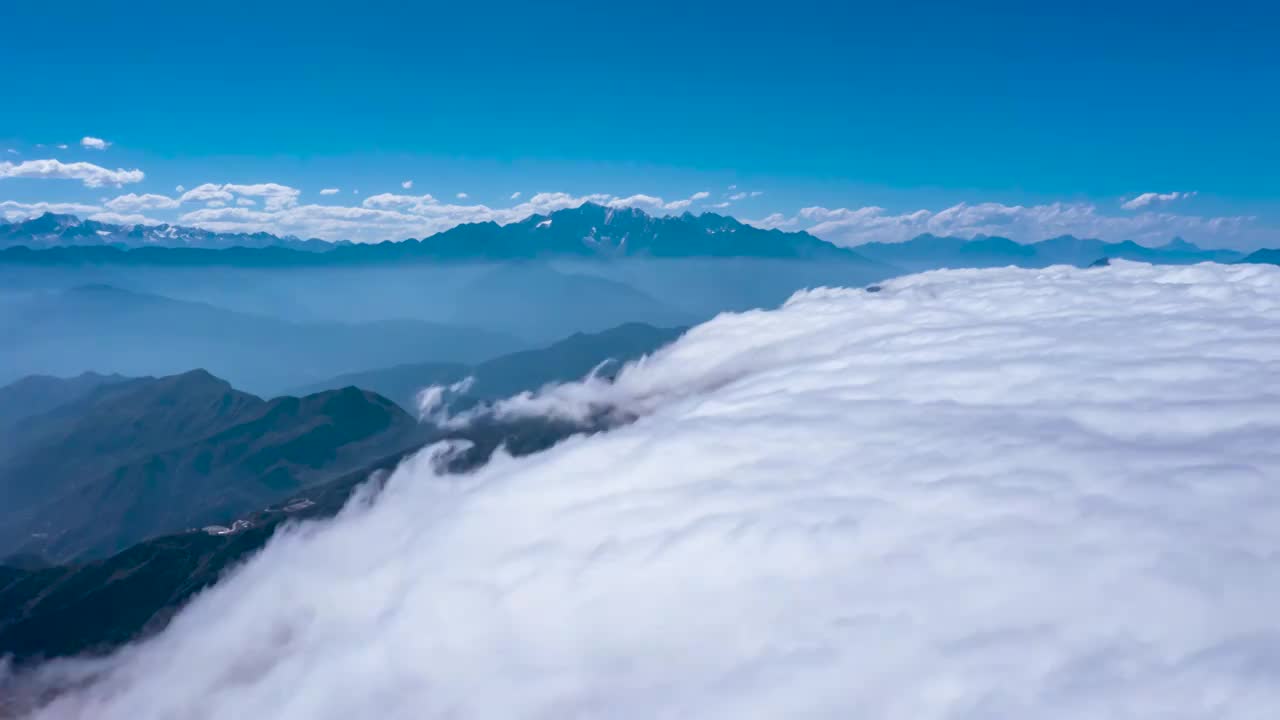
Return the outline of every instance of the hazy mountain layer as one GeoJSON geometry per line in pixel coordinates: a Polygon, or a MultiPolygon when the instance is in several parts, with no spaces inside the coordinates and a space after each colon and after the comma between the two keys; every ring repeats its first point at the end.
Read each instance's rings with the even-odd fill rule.
{"type": "Polygon", "coordinates": [[[544,348],[513,353],[474,365],[433,363],[409,364],[340,376],[294,389],[292,394],[304,394],[348,386],[356,386],[388,397],[410,412],[416,412],[416,394],[427,386],[454,384],[471,377],[470,386],[452,397],[451,407],[458,408],[478,402],[503,398],[550,383],[577,380],[603,364],[602,374],[609,375],[624,363],[651,352],[676,339],[685,328],[659,328],[639,323],[630,323],[605,331],[591,334],[579,333],[544,348]]]}
{"type": "Polygon", "coordinates": [[[1012,266],[1025,267],[1042,267],[1059,264],[1086,266],[1102,258],[1124,259],[1159,264],[1189,264],[1201,262],[1233,262],[1243,254],[1230,250],[1206,250],[1180,239],[1176,239],[1160,247],[1146,247],[1130,241],[1116,243],[1065,236],[1024,244],[1000,237],[970,239],[922,235],[904,243],[870,243],[858,246],[856,250],[866,257],[913,272],[941,268],[975,268],[1012,266]]]}
{"type": "Polygon", "coordinates": [[[476,361],[519,348],[525,343],[497,332],[412,320],[379,320],[362,323],[304,323],[229,311],[218,307],[100,285],[88,285],[55,292],[35,292],[0,304],[0,336],[6,337],[7,352],[0,356],[0,382],[35,373],[73,375],[89,370],[135,375],[164,375],[202,366],[246,389],[267,394],[303,381],[393,362],[428,359],[465,362],[476,361]]]}

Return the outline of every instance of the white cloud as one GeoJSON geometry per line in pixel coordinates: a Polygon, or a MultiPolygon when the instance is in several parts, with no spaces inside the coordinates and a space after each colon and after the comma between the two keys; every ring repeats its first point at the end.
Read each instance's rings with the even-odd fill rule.
{"type": "Polygon", "coordinates": [[[336,188],[324,188],[319,191],[319,195],[331,195],[338,194],[340,191],[336,188]]]}
{"type": "Polygon", "coordinates": [[[184,186],[180,184],[175,187],[175,191],[179,193],[185,192],[185,188],[184,186]]]}
{"type": "Polygon", "coordinates": [[[233,199],[233,195],[220,184],[208,183],[204,183],[185,192],[180,198],[180,202],[221,202],[225,203],[233,199]]]}
{"type": "Polygon", "coordinates": [[[708,207],[718,209],[722,209],[730,207],[731,203],[726,201],[727,202],[721,202],[708,205],[708,207]]]}
{"type": "Polygon", "coordinates": [[[56,147],[59,149],[64,150],[68,149],[68,145],[66,144],[58,144],[56,147]]]}
{"type": "Polygon", "coordinates": [[[751,191],[749,194],[751,198],[758,197],[764,194],[763,191],[751,191]]]}
{"type": "Polygon", "coordinates": [[[710,197],[710,193],[705,191],[700,191],[694,193],[690,198],[691,200],[696,201],[705,199],[710,197]]]}
{"type": "Polygon", "coordinates": [[[401,183],[401,187],[404,189],[411,189],[414,184],[412,180],[406,180],[401,183]]]}
{"type": "Polygon", "coordinates": [[[775,229],[790,230],[796,228],[799,224],[799,219],[795,217],[788,217],[781,213],[772,213],[762,219],[754,220],[744,220],[745,223],[764,229],[775,229]]]}
{"type": "Polygon", "coordinates": [[[21,153],[15,149],[9,147],[6,151],[7,153],[15,155],[20,155],[21,153]]]}
{"type": "Polygon", "coordinates": [[[177,208],[180,204],[178,200],[159,194],[139,194],[129,193],[109,200],[104,203],[107,208],[116,212],[125,213],[143,210],[166,209],[177,208]]]}
{"type": "Polygon", "coordinates": [[[1266,241],[1267,231],[1254,224],[1255,218],[1247,216],[1207,217],[1148,212],[1108,216],[1089,203],[1054,203],[1030,206],[1010,205],[989,202],[973,204],[962,203],[937,211],[923,209],[901,213],[892,213],[881,207],[841,208],[807,207],[791,218],[776,213],[761,221],[749,221],[759,226],[802,229],[839,245],[852,246],[869,242],[901,242],[926,233],[943,236],[973,237],[980,235],[1007,237],[1020,242],[1031,242],[1064,235],[1115,241],[1131,240],[1146,244],[1162,244],[1177,235],[1208,246],[1239,245],[1266,241]]]}
{"type": "Polygon", "coordinates": [[[89,216],[87,219],[99,222],[121,225],[156,225],[161,224],[164,222],[139,213],[100,212],[89,216]]]}
{"type": "Polygon", "coordinates": [[[221,207],[234,201],[237,196],[262,198],[266,211],[281,211],[295,206],[301,190],[275,183],[243,184],[230,183],[226,184],[205,183],[183,194],[180,199],[183,202],[204,202],[210,207],[221,207]]]}
{"type": "Polygon", "coordinates": [[[520,191],[516,191],[511,194],[510,197],[511,200],[515,200],[520,198],[522,193],[520,191]]]}
{"type": "Polygon", "coordinates": [[[83,148],[102,151],[108,148],[111,144],[111,143],[99,138],[88,136],[86,136],[81,139],[80,143],[83,148]]]}
{"type": "Polygon", "coordinates": [[[468,199],[468,194],[464,192],[460,192],[456,194],[456,198],[459,199],[468,199]]]}
{"type": "Polygon", "coordinates": [[[40,216],[47,212],[58,214],[68,214],[83,215],[103,210],[100,206],[80,203],[35,202],[29,203],[14,201],[0,201],[0,217],[9,222],[17,221],[40,216]]]}
{"type": "Polygon", "coordinates": [[[1280,595],[1280,485],[1279,350],[1271,327],[1280,307],[1280,268],[1257,266],[1153,267],[1121,263],[1106,269],[942,271],[893,280],[880,292],[821,290],[799,295],[778,311],[725,315],[692,330],[674,346],[623,372],[618,383],[560,387],[544,394],[540,410],[606,403],[639,415],[636,423],[519,460],[501,457],[469,476],[439,478],[425,455],[399,468],[378,501],[353,504],[336,520],[283,533],[232,577],[199,596],[160,636],[84,668],[100,672],[96,684],[59,697],[45,718],[230,717],[315,718],[789,717],[950,718],[1265,718],[1280,702],[1274,598],[1280,595]]]}
{"type": "Polygon", "coordinates": [[[640,209],[650,213],[661,214],[668,212],[684,210],[691,206],[692,202],[708,197],[710,193],[702,192],[696,192],[688,198],[666,202],[664,198],[642,194],[637,194],[625,197],[611,198],[604,203],[611,207],[630,207],[640,209]]]}
{"type": "Polygon", "coordinates": [[[1196,191],[1184,192],[1157,193],[1151,192],[1141,194],[1123,203],[1120,207],[1130,210],[1138,210],[1156,204],[1161,204],[1181,199],[1189,198],[1197,194],[1196,191]]]}
{"type": "Polygon", "coordinates": [[[71,179],[80,181],[87,187],[95,188],[110,185],[119,185],[143,181],[145,175],[141,170],[135,169],[130,170],[120,169],[112,170],[87,162],[64,163],[55,159],[26,160],[20,163],[0,162],[0,179],[6,178],[71,179]]]}
{"type": "Polygon", "coordinates": [[[731,201],[739,201],[744,199],[748,197],[748,192],[739,192],[731,195],[727,198],[731,201]]]}

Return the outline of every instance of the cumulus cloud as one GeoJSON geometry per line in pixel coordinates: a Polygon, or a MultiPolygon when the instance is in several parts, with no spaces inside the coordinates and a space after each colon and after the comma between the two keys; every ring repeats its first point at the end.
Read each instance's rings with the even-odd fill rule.
{"type": "Polygon", "coordinates": [[[68,179],[81,181],[86,187],[94,188],[110,185],[118,186],[123,184],[141,182],[145,176],[142,170],[134,169],[129,170],[121,169],[112,170],[87,162],[64,163],[55,159],[27,160],[20,163],[0,162],[0,178],[68,179]]]}
{"type": "Polygon", "coordinates": [[[106,149],[112,144],[102,139],[89,136],[86,136],[81,139],[80,143],[83,148],[102,151],[106,149]]]}
{"type": "Polygon", "coordinates": [[[185,192],[185,186],[180,184],[175,187],[175,191],[179,193],[181,193],[185,192]]]}
{"type": "Polygon", "coordinates": [[[205,183],[184,193],[180,198],[181,202],[202,202],[211,207],[221,207],[233,202],[237,196],[244,197],[261,198],[267,211],[281,211],[295,206],[302,191],[295,188],[274,183],[244,184],[226,183],[228,184],[205,183]]]}
{"type": "Polygon", "coordinates": [[[129,193],[109,200],[104,203],[107,208],[115,212],[126,213],[144,210],[167,209],[177,208],[180,204],[179,200],[163,195],[155,194],[140,194],[129,193]]]}
{"type": "Polygon", "coordinates": [[[466,199],[470,196],[466,193],[464,192],[460,192],[456,194],[456,198],[459,199],[466,199]]]}
{"type": "Polygon", "coordinates": [[[442,478],[425,455],[398,468],[378,501],[355,504],[334,521],[285,532],[229,579],[198,597],[160,636],[81,669],[98,677],[45,709],[44,718],[229,717],[317,718],[384,717],[848,717],[898,718],[1265,717],[1280,701],[1280,638],[1272,607],[1280,591],[1279,419],[1280,353],[1272,320],[1280,309],[1280,268],[1260,266],[1156,267],[1119,263],[1107,269],[941,271],[890,281],[881,292],[819,290],[797,295],[779,310],[722,315],[622,373],[614,385],[562,386],[537,410],[562,412],[588,401],[627,409],[640,418],[633,424],[518,460],[501,456],[470,476],[442,478]]]}
{"type": "Polygon", "coordinates": [[[340,192],[338,188],[325,188],[318,191],[322,195],[332,195],[337,194],[340,192]]]}
{"type": "Polygon", "coordinates": [[[404,189],[411,189],[414,184],[412,180],[406,180],[401,183],[401,187],[404,189]]]}
{"type": "Polygon", "coordinates": [[[979,235],[1007,237],[1020,242],[1031,242],[1067,234],[1110,241],[1132,240],[1143,244],[1159,244],[1177,236],[1209,245],[1242,244],[1263,241],[1267,232],[1256,225],[1253,216],[1208,217],[1151,212],[1109,216],[1090,203],[1056,203],[1028,206],[987,203],[961,203],[936,211],[921,209],[896,214],[878,206],[832,209],[818,206],[804,208],[795,216],[772,215],[754,224],[764,227],[802,228],[819,237],[841,245],[850,246],[871,242],[902,242],[926,233],[942,236],[974,237],[979,235]]]}
{"type": "Polygon", "coordinates": [[[604,202],[610,207],[631,207],[658,214],[688,209],[694,201],[704,199],[710,195],[705,192],[697,192],[687,198],[675,200],[669,202],[660,197],[641,194],[637,194],[625,197],[610,198],[604,202]]]}
{"type": "Polygon", "coordinates": [[[1151,192],[1143,193],[1129,200],[1122,203],[1121,207],[1130,210],[1138,210],[1156,204],[1161,204],[1191,197],[1197,194],[1195,191],[1185,192],[1157,193],[1151,192]]]}

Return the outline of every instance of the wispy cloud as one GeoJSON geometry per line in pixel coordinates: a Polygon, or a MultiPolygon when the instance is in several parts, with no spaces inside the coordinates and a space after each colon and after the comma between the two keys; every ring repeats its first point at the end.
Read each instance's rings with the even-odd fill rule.
{"type": "Polygon", "coordinates": [[[1181,199],[1189,198],[1196,195],[1196,191],[1182,192],[1175,191],[1167,193],[1157,193],[1151,192],[1143,193],[1129,200],[1122,203],[1121,207],[1130,210],[1137,210],[1153,205],[1166,203],[1181,199]]]}

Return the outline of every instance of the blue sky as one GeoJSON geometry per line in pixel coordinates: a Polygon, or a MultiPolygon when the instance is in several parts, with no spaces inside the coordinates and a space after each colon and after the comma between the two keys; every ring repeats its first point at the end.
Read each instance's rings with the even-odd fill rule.
{"type": "Polygon", "coordinates": [[[360,239],[424,234],[452,222],[486,217],[483,211],[429,209],[423,204],[489,209],[499,221],[538,193],[561,193],[547,207],[594,195],[658,212],[711,209],[782,228],[810,228],[838,242],[900,239],[916,231],[1001,232],[1025,241],[1062,230],[1152,242],[1178,234],[1208,245],[1280,245],[1280,53],[1274,40],[1280,16],[1263,3],[799,3],[650,3],[612,8],[596,3],[342,4],[6,3],[0,65],[6,68],[0,122],[0,210],[10,216],[34,211],[37,203],[72,203],[132,217],[360,239]],[[185,201],[173,208],[103,203],[128,193],[177,197],[204,184],[281,185],[299,192],[269,214],[262,195],[234,195],[223,209],[185,201]],[[16,170],[22,162],[52,160],[143,172],[142,181],[88,187],[64,167],[16,170]],[[347,207],[406,216],[368,216],[300,207],[347,207]],[[1165,195],[1130,210],[1121,205],[1145,193],[1165,195]],[[104,151],[79,146],[85,136],[110,142],[104,151]]]}

